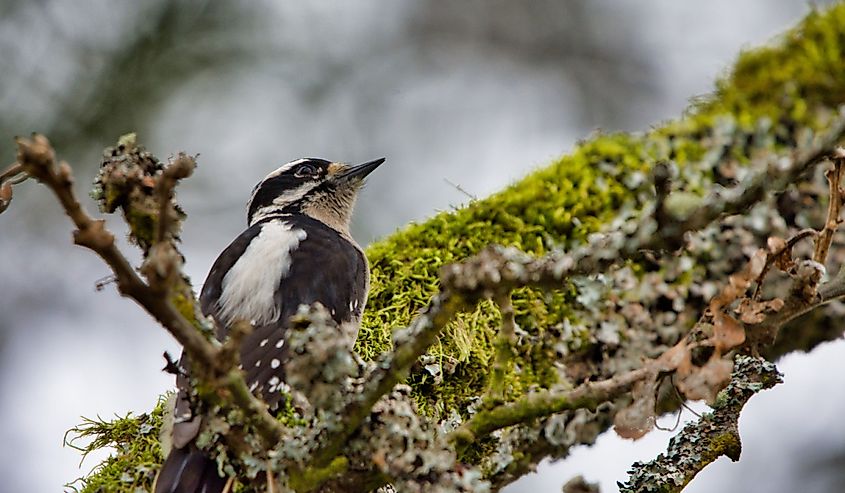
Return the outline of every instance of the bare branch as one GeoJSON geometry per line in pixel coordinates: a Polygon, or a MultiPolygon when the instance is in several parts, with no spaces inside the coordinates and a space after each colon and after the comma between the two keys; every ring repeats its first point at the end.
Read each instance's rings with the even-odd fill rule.
{"type": "Polygon", "coordinates": [[[162,173],[156,184],[155,188],[159,201],[159,218],[157,232],[157,242],[165,242],[171,230],[169,224],[171,217],[174,213],[172,203],[173,191],[179,180],[189,177],[193,172],[196,166],[195,159],[181,152],[176,159],[172,160],[162,173]]]}
{"type": "Polygon", "coordinates": [[[19,163],[14,163],[7,168],[7,169],[0,173],[0,213],[4,212],[10,204],[13,197],[12,185],[20,183],[26,180],[29,176],[24,171],[23,167],[19,163]]]}
{"type": "MultiPolygon", "coordinates": [[[[810,228],[806,228],[793,235],[780,246],[768,252],[765,264],[762,271],[755,281],[756,285],[753,298],[758,299],[762,291],[762,285],[765,278],[772,266],[786,255],[790,255],[790,258],[786,261],[791,261],[791,250],[800,241],[805,238],[818,235],[817,231],[810,228]]],[[[774,238],[769,238],[770,250],[771,250],[774,238]]]]}
{"type": "Polygon", "coordinates": [[[841,221],[840,214],[843,198],[843,192],[840,187],[842,172],[845,165],[845,149],[841,148],[836,148],[833,167],[825,172],[825,176],[829,183],[829,199],[827,217],[823,228],[816,240],[815,248],[813,256],[813,260],[820,264],[824,265],[835,233],[841,221]]]}
{"type": "Polygon", "coordinates": [[[72,189],[73,179],[70,166],[63,162],[57,166],[53,150],[46,138],[36,134],[32,139],[18,139],[18,162],[24,167],[25,171],[52,190],[65,211],[77,228],[74,234],[74,242],[91,250],[101,257],[113,270],[121,294],[133,298],[169,331],[186,349],[192,357],[203,364],[213,367],[216,351],[209,341],[163,298],[154,294],[137,274],[129,262],[118,249],[115,243],[113,234],[105,229],[104,221],[91,218],[83,209],[72,189]]]}

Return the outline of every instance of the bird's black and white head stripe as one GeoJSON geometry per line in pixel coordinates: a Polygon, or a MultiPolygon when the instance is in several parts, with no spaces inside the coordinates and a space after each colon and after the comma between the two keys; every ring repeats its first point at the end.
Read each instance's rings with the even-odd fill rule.
{"type": "Polygon", "coordinates": [[[261,219],[272,215],[288,213],[303,213],[316,218],[336,229],[347,230],[356,195],[364,178],[385,160],[380,159],[357,165],[349,165],[316,158],[303,158],[286,164],[267,175],[254,189],[247,207],[248,224],[252,225],[261,219]]]}

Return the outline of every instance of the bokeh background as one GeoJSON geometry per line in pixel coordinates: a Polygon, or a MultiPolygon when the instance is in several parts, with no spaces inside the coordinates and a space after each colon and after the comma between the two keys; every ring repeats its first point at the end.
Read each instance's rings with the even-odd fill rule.
{"type": "MultiPolygon", "coordinates": [[[[357,162],[386,155],[388,163],[372,176],[358,207],[353,233],[364,244],[410,222],[488,194],[560,155],[595,130],[642,130],[681,113],[691,97],[707,93],[741,50],[765,42],[801,18],[811,7],[805,0],[685,1],[662,0],[488,1],[441,2],[434,0],[269,2],[146,0],[0,0],[0,164],[14,161],[12,136],[37,131],[47,134],[76,170],[80,194],[94,175],[102,149],[130,130],[161,159],[180,151],[200,154],[197,174],[180,188],[178,198],[189,214],[183,237],[188,273],[199,285],[217,253],[245,226],[244,204],[254,183],[275,167],[302,155],[357,162]]],[[[110,272],[92,254],[71,246],[70,227],[54,200],[33,182],[17,187],[13,205],[0,219],[0,492],[57,492],[104,457],[95,453],[80,465],[79,452],[61,445],[63,434],[81,418],[148,411],[160,394],[172,386],[172,377],[161,372],[163,351],[178,352],[175,342],[131,302],[120,298],[112,285],[99,292],[93,286],[110,272]]],[[[696,493],[723,491],[812,492],[845,491],[845,425],[842,420],[845,343],[838,341],[781,361],[786,383],[751,400],[740,423],[746,449],[738,465],[722,459],[703,472],[687,490],[696,493]]],[[[594,447],[578,447],[567,461],[543,465],[539,472],[509,487],[508,492],[557,493],[563,483],[579,472],[611,493],[633,460],[648,460],[663,449],[672,433],[656,431],[635,444],[605,433],[594,447]]]]}

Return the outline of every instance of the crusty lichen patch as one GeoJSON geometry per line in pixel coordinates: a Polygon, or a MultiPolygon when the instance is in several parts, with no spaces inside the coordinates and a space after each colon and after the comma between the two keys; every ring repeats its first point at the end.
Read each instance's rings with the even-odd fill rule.
{"type": "Polygon", "coordinates": [[[768,389],[781,382],[781,376],[773,364],[764,360],[747,356],[737,356],[730,384],[720,394],[711,412],[702,415],[698,421],[687,424],[679,434],[671,439],[667,451],[648,463],[634,463],[629,481],[619,486],[622,493],[679,493],[704,466],[724,455],[735,461],[739,460],[741,447],[738,425],[740,411],[748,400],[759,391],[768,389]]]}
{"type": "MultiPolygon", "coordinates": [[[[654,197],[649,173],[656,160],[668,161],[676,172],[674,202],[680,208],[709,192],[715,183],[728,185],[742,176],[742,169],[756,152],[779,152],[804,138],[806,131],[820,128],[845,100],[845,82],[841,67],[845,66],[845,3],[812,13],[771,46],[741,53],[731,74],[717,82],[714,94],[693,104],[683,118],[666,123],[643,135],[602,134],[578,145],[570,154],[492,196],[404,229],[367,248],[372,270],[371,292],[356,350],[368,360],[391,348],[391,331],[408,323],[438,289],[438,271],[443,265],[466,258],[492,243],[513,246],[534,255],[579,244],[591,233],[637,214],[654,197]]],[[[690,314],[699,310],[689,300],[706,298],[714,286],[710,280],[731,272],[739,255],[726,255],[703,234],[695,240],[690,257],[680,258],[672,267],[631,264],[608,279],[589,280],[561,287],[561,291],[547,295],[529,289],[515,292],[513,302],[522,336],[507,381],[512,396],[532,387],[567,384],[560,379],[592,378],[638,364],[640,358],[676,337],[690,314]],[[656,334],[641,334],[630,327],[641,320],[657,327],[656,334]],[[594,302],[611,292],[620,293],[613,307],[594,302]],[[568,354],[566,374],[554,364],[568,354]]],[[[481,303],[474,312],[461,314],[451,324],[408,380],[420,410],[432,417],[453,418],[475,404],[493,365],[493,343],[500,317],[494,303],[481,303]]],[[[125,447],[86,480],[85,491],[133,491],[120,481],[119,469],[132,472],[158,458],[154,432],[149,438],[138,430],[137,435],[121,434],[125,447]]],[[[749,218],[766,225],[755,231],[763,237],[784,224],[777,210],[756,210],[749,218]]],[[[508,460],[533,464],[536,460],[515,449],[508,460]]],[[[495,446],[491,444],[464,459],[480,460],[495,446]]],[[[104,425],[92,432],[108,438],[111,429],[104,425]]],[[[604,428],[597,426],[590,437],[604,428]]]]}

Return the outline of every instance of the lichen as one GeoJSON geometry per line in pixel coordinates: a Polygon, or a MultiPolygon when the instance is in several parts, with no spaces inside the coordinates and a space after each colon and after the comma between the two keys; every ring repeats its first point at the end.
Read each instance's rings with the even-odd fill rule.
{"type": "Polygon", "coordinates": [[[781,382],[781,376],[773,363],[749,356],[737,356],[729,385],[722,391],[711,412],[703,414],[698,421],[687,424],[679,434],[671,439],[666,452],[646,463],[633,463],[628,482],[619,485],[621,493],[678,493],[692,480],[701,469],[723,455],[734,461],[740,460],[741,444],[738,429],[738,421],[741,409],[752,396],[781,382]]]}
{"type": "MultiPolygon", "coordinates": [[[[624,225],[625,220],[648,205],[654,194],[649,174],[655,161],[667,161],[675,171],[676,202],[706,195],[716,184],[727,185],[738,179],[754,154],[779,152],[806,138],[809,131],[820,129],[845,100],[845,78],[841,77],[845,39],[845,3],[812,12],[796,27],[769,46],[741,53],[729,75],[717,81],[714,93],[693,103],[683,118],[663,124],[644,134],[599,134],[580,144],[569,154],[491,196],[454,211],[443,212],[422,223],[411,225],[366,249],[372,272],[371,294],[355,349],[362,357],[370,360],[391,348],[391,332],[406,325],[438,289],[438,271],[442,266],[471,256],[492,243],[514,246],[534,256],[583,244],[588,235],[606,227],[624,225]]],[[[527,288],[512,295],[517,325],[525,332],[505,379],[512,396],[532,388],[566,384],[566,379],[594,378],[631,367],[676,339],[715,290],[714,280],[734,271],[742,250],[723,251],[724,239],[707,230],[691,239],[690,251],[678,257],[670,267],[630,263],[627,269],[582,285],[569,284],[549,295],[527,288]],[[654,333],[644,334],[635,327],[655,327],[654,333]],[[566,374],[556,366],[565,356],[566,374]],[[585,306],[586,298],[603,301],[585,306]]],[[[501,317],[493,303],[480,303],[475,311],[460,314],[444,331],[423,363],[407,378],[418,409],[434,419],[467,414],[484,388],[494,360],[494,340],[501,317]]],[[[83,482],[84,491],[132,491],[119,480],[122,473],[159,460],[155,437],[125,435],[119,451],[83,482]]],[[[775,228],[785,229],[790,200],[802,199],[791,191],[778,200],[787,204],[783,213],[765,203],[749,212],[746,228],[733,231],[739,245],[758,244],[750,232],[763,237],[775,228]]],[[[526,456],[523,449],[516,448],[501,456],[510,461],[489,474],[517,474],[543,457],[526,456]]],[[[610,423],[604,413],[588,418],[602,421],[583,433],[570,424],[569,443],[592,438],[610,423]]],[[[496,449],[495,439],[488,439],[461,459],[480,463],[496,449]]],[[[108,437],[110,429],[105,424],[91,433],[108,437]]],[[[805,217],[789,217],[790,225],[812,221],[805,217]]]]}

